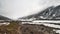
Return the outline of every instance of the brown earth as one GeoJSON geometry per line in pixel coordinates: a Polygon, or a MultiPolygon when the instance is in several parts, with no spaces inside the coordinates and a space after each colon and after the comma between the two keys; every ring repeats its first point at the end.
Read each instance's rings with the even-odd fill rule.
{"type": "Polygon", "coordinates": [[[32,25],[26,24],[24,25],[22,25],[21,32],[22,30],[22,34],[55,34],[55,32],[51,30],[53,30],[53,29],[49,27],[47,27],[43,25],[34,25],[30,24],[32,25]]]}

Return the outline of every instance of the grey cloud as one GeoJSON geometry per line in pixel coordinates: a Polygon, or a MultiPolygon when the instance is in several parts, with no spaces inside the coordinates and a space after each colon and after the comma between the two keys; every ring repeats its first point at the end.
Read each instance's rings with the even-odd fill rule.
{"type": "Polygon", "coordinates": [[[0,15],[3,15],[8,17],[14,19],[25,16],[32,14],[34,14],[50,6],[55,5],[59,5],[60,4],[60,0],[0,0],[0,15]],[[56,1],[57,1],[57,2],[56,3],[56,1]]]}

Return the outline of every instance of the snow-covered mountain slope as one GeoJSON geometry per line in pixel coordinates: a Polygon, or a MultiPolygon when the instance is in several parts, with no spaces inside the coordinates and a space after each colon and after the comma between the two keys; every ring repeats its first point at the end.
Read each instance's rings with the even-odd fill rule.
{"type": "Polygon", "coordinates": [[[18,19],[32,19],[33,20],[38,19],[36,20],[45,19],[60,19],[60,5],[56,6],[53,6],[49,7],[42,11],[36,14],[31,15],[24,17],[18,19]]]}

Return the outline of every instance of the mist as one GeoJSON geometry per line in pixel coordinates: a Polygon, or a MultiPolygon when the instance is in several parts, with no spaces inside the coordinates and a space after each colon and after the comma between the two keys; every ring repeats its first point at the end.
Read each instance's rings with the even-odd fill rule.
{"type": "Polygon", "coordinates": [[[37,13],[48,7],[53,6],[55,6],[60,5],[60,0],[0,0],[0,15],[2,15],[12,19],[15,19],[26,16],[37,13]]]}

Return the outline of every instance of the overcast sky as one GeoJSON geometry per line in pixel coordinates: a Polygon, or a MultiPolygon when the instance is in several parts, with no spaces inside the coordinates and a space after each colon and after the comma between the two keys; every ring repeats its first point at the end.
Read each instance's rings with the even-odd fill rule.
{"type": "Polygon", "coordinates": [[[60,5],[60,0],[0,0],[0,15],[2,15],[8,17],[12,19],[16,19],[20,17],[26,16],[32,14],[34,14],[50,6],[54,6],[52,5],[56,6],[54,5],[60,5]]]}

